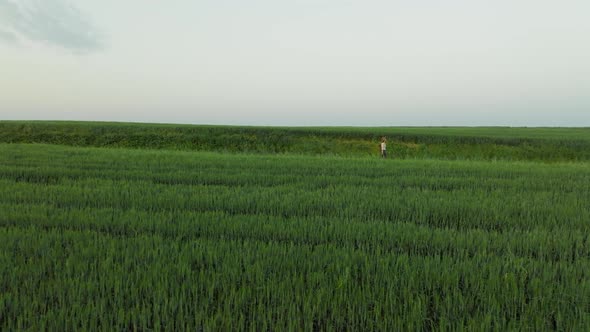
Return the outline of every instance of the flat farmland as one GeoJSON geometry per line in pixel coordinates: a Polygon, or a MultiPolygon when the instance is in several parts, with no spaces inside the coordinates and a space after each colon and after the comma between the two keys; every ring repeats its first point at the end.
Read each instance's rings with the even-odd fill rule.
{"type": "Polygon", "coordinates": [[[388,159],[366,156],[313,155],[206,151],[183,151],[10,143],[0,145],[0,330],[273,330],[499,330],[586,330],[590,325],[590,164],[579,161],[388,159]]]}

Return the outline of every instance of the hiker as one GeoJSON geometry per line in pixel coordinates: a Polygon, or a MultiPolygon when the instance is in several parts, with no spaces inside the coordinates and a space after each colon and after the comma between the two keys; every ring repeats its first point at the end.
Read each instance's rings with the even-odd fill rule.
{"type": "Polygon", "coordinates": [[[381,156],[382,158],[386,158],[387,157],[386,144],[386,138],[384,137],[383,136],[380,144],[381,156]]]}

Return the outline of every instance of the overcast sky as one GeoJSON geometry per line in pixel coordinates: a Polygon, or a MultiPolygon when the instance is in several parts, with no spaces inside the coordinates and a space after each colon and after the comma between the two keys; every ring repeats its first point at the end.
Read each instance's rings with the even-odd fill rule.
{"type": "Polygon", "coordinates": [[[127,0],[0,0],[0,119],[96,120],[210,124],[284,125],[498,125],[521,126],[590,126],[590,0],[391,0],[387,1],[305,0],[185,0],[163,1],[127,0]]]}

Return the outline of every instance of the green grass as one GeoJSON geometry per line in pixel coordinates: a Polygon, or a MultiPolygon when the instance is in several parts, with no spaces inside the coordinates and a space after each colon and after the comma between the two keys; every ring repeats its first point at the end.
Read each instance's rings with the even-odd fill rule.
{"type": "Polygon", "coordinates": [[[554,162],[590,160],[590,128],[420,128],[398,127],[365,128],[351,127],[269,127],[211,126],[85,122],[0,121],[0,143],[38,143],[80,146],[207,151],[242,153],[268,153],[347,156],[364,157],[378,154],[378,142],[383,135],[389,138],[389,154],[399,159],[493,160],[510,160],[554,162]]]}
{"type": "MultiPolygon", "coordinates": [[[[269,154],[267,150],[233,153],[60,146],[39,144],[0,144],[0,330],[309,330],[588,330],[590,323],[590,165],[585,162],[539,162],[477,159],[463,160],[407,159],[384,160],[368,155],[269,154]]],[[[205,127],[113,124],[104,131],[164,131],[199,134],[205,127]]],[[[313,134],[316,140],[333,135],[333,131],[370,133],[374,129],[324,128],[313,134]]],[[[105,124],[84,124],[78,129],[58,122],[53,130],[93,131],[105,124]]],[[[217,127],[213,130],[243,130],[242,135],[251,135],[248,128],[217,127]]],[[[313,129],[258,129],[285,133],[313,129]]],[[[455,128],[450,130],[466,140],[472,135],[455,128]]],[[[429,138],[428,129],[414,129],[429,138]]],[[[586,140],[575,136],[565,142],[586,140]]]]}

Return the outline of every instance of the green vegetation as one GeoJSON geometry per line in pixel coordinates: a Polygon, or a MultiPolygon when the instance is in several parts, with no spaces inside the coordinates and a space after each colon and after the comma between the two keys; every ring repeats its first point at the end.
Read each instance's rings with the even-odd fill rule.
{"type": "Polygon", "coordinates": [[[447,129],[397,129],[313,129],[204,127],[163,125],[16,123],[3,122],[0,135],[3,142],[49,142],[69,145],[135,147],[116,149],[29,144],[0,144],[0,330],[193,330],[304,330],[308,331],[491,330],[589,330],[590,321],[590,164],[571,160],[586,160],[587,131],[561,139],[560,129],[517,130],[510,137],[504,129],[447,129]],[[374,157],[324,155],[315,157],[309,147],[300,147],[309,155],[297,155],[295,147],[306,139],[343,141],[357,137],[360,143],[377,137],[384,131],[393,141],[427,145],[426,154],[406,157],[435,158],[433,144],[452,148],[445,159],[480,159],[485,160],[381,159],[374,157]],[[501,159],[525,159],[525,145],[534,160],[565,160],[569,162],[486,161],[491,155],[466,153],[462,146],[478,141],[515,152],[514,158],[504,151],[501,159]],[[258,149],[247,149],[235,142],[251,134],[258,138],[271,133],[258,149]],[[177,150],[209,150],[248,151],[257,153],[228,153],[137,149],[142,147],[169,148],[172,143],[177,150]],[[538,157],[551,150],[555,157],[538,157]]]}
{"type": "Polygon", "coordinates": [[[81,122],[46,122],[0,121],[0,143],[40,143],[78,146],[161,149],[201,151],[298,154],[316,155],[363,156],[378,155],[378,143],[381,136],[388,136],[390,153],[398,159],[494,160],[510,160],[555,162],[564,161],[590,161],[590,128],[415,128],[393,127],[371,128],[342,127],[326,128],[300,127],[245,127],[145,124],[81,122]]]}

